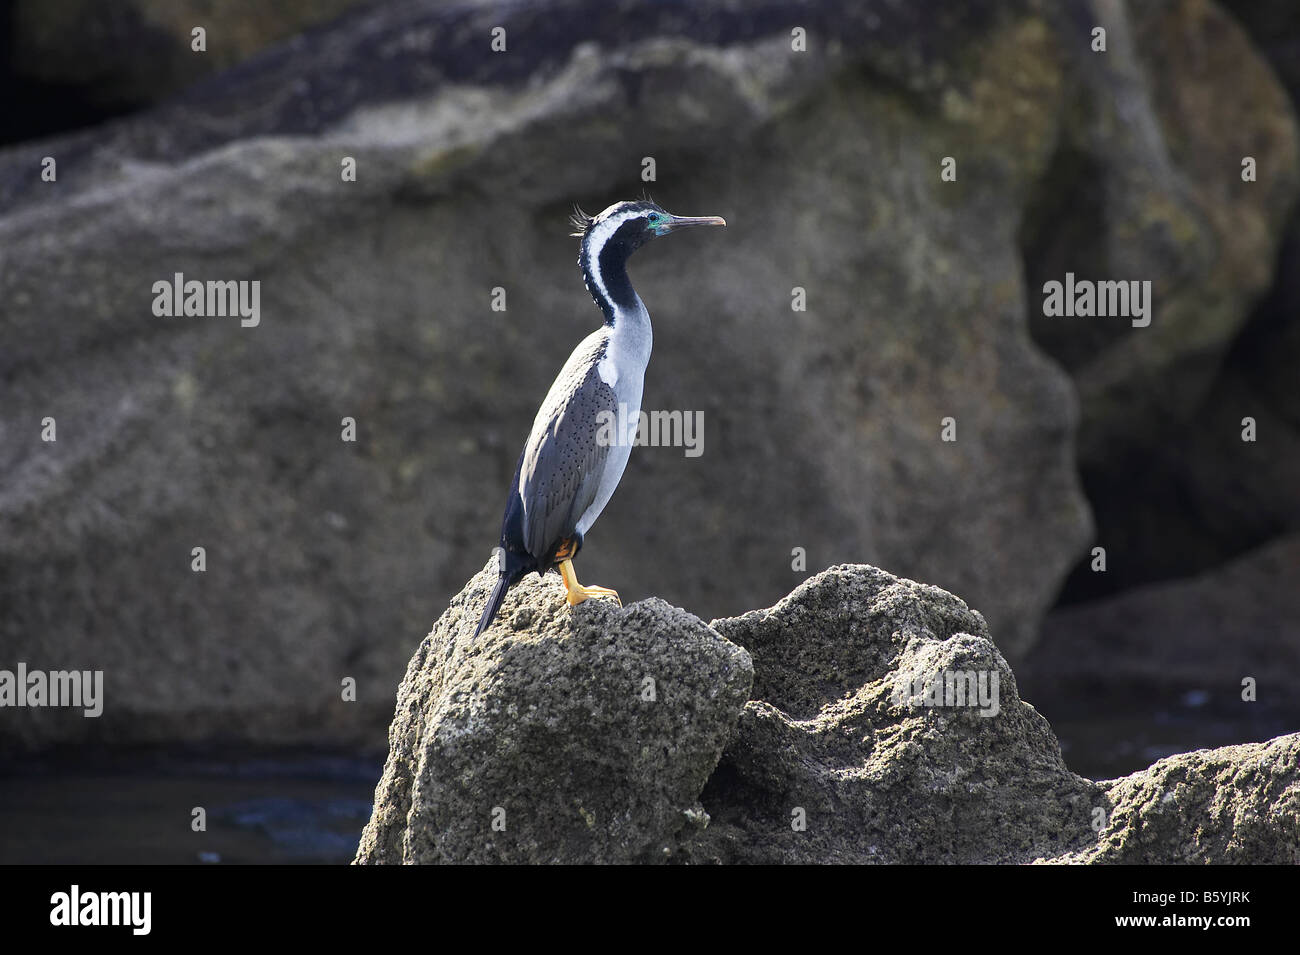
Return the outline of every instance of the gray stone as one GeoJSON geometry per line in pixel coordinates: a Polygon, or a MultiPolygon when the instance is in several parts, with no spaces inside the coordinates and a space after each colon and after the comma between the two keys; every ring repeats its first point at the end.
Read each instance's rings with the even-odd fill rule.
{"type": "Polygon", "coordinates": [[[1045,188],[1053,190],[1036,209],[1025,238],[1033,306],[1029,314],[1036,339],[1070,368],[1081,399],[1079,453],[1085,467],[1124,467],[1123,448],[1168,438],[1168,428],[1195,418],[1227,353],[1274,276],[1279,243],[1300,185],[1300,133],[1284,87],[1237,23],[1210,0],[1155,0],[1139,3],[1096,0],[1087,28],[1074,23],[1074,42],[1066,48],[1080,69],[1068,71],[1063,106],[1067,113],[1045,188]],[[1155,304],[1150,326],[1135,329],[1125,318],[1053,318],[1043,316],[1041,284],[1045,278],[1063,279],[1068,269],[1081,278],[1150,280],[1155,304]],[[1094,23],[1107,28],[1107,54],[1092,54],[1084,39],[1094,23]],[[1258,162],[1255,182],[1242,182],[1242,158],[1248,154],[1258,162]],[[1250,130],[1246,139],[1220,135],[1223,117],[1231,115],[1234,130],[1250,130]]]}
{"type": "Polygon", "coordinates": [[[749,650],[754,662],[754,699],[745,706],[735,736],[701,799],[712,824],[683,850],[688,860],[736,863],[929,863],[1026,862],[1090,842],[1089,818],[1097,796],[1095,784],[1068,771],[1047,721],[1018,696],[1014,675],[991,640],[983,618],[950,593],[867,567],[841,565],[817,575],[771,609],[712,623],[718,632],[749,650]],[[988,681],[985,705],[947,695],[946,680],[967,673],[988,681]],[[943,680],[945,691],[926,706],[919,688],[935,686],[943,680]]]}
{"type": "Polygon", "coordinates": [[[1097,1],[1079,6],[1055,5],[1075,68],[1068,70],[1061,134],[1022,233],[1034,339],[1070,372],[1082,404],[1077,451],[1084,485],[1110,565],[1105,575],[1078,565],[1064,588],[1072,602],[1208,570],[1283,533],[1300,530],[1300,420],[1294,378],[1300,343],[1294,316],[1300,299],[1300,229],[1293,214],[1300,177],[1300,144],[1294,111],[1295,5],[1251,2],[1228,4],[1257,25],[1256,41],[1292,83],[1292,98],[1251,39],[1218,4],[1204,0],[1097,1]],[[1134,328],[1128,319],[1044,317],[1039,292],[1044,281],[1062,279],[1068,269],[1081,277],[1150,281],[1155,310],[1148,328],[1134,328]],[[1108,52],[1094,55],[1083,41],[1094,24],[1107,28],[1108,52]],[[1249,445],[1238,438],[1246,415],[1257,419],[1259,441],[1249,445]],[[1255,181],[1242,181],[1244,157],[1255,160],[1255,181]],[[1251,130],[1244,137],[1217,133],[1228,116],[1233,130],[1251,130]]]}
{"type": "Polygon", "coordinates": [[[945,591],[864,566],[843,565],[817,574],[774,607],[705,624],[653,598],[621,610],[592,600],[570,611],[557,577],[530,578],[510,594],[498,623],[476,644],[470,637],[492,579],[487,568],[457,597],[413,659],[399,693],[388,761],[356,862],[586,862],[765,863],[1300,862],[1299,736],[1173,757],[1123,779],[1095,783],[1068,770],[1047,720],[1018,696],[1016,680],[979,614],[945,591]],[[925,690],[956,674],[969,674],[989,692],[970,700],[925,690]],[[639,690],[646,675],[654,675],[660,698],[647,703],[639,690]],[[493,830],[492,812],[504,811],[505,829],[493,830]]]}
{"type": "Polygon", "coordinates": [[[671,852],[678,831],[703,823],[697,799],[748,696],[753,673],[749,655],[691,615],[654,598],[621,609],[604,600],[590,600],[570,611],[557,575],[530,576],[511,590],[495,624],[475,642],[473,630],[496,575],[493,561],[459,595],[414,655],[399,691],[388,760],[357,856],[358,863],[509,863],[662,861],[671,852]]]}
{"type": "MultiPolygon", "coordinates": [[[[1224,5],[1252,31],[1253,44],[1212,4],[1131,4],[1135,29],[1150,37],[1177,35],[1185,37],[1146,62],[1158,90],[1152,108],[1167,115],[1164,126],[1184,184],[1177,203],[1197,213],[1187,230],[1151,229],[1138,220],[1115,226],[1146,246],[1173,244],[1162,266],[1114,247],[1110,262],[1142,261],[1140,271],[1167,287],[1158,297],[1170,309],[1156,357],[1135,351],[1149,330],[1113,331],[1114,356],[1089,330],[1103,331],[1102,322],[1057,322],[1058,335],[1046,335],[1048,320],[1031,322],[1037,339],[1076,373],[1083,396],[1082,475],[1097,523],[1097,539],[1110,553],[1108,573],[1077,569],[1066,588],[1073,603],[1157,582],[1199,576],[1300,528],[1300,388],[1295,387],[1300,341],[1300,216],[1296,216],[1295,183],[1300,171],[1293,117],[1300,92],[1300,5],[1232,0],[1224,5]],[[1253,131],[1246,145],[1233,134],[1192,148],[1203,128],[1227,107],[1253,131]],[[1240,182],[1240,165],[1245,154],[1257,160],[1257,182],[1240,182]],[[1243,66],[1220,88],[1212,78],[1231,61],[1243,66]],[[1244,417],[1255,419],[1256,442],[1241,440],[1244,417]],[[1290,91],[1290,103],[1279,103],[1278,77],[1290,91]],[[1279,239],[1277,222],[1290,211],[1290,223],[1279,239]],[[1177,246],[1202,249],[1195,256],[1179,255],[1177,246]],[[1185,267],[1200,258],[1205,269],[1185,267]],[[1109,390],[1118,400],[1097,400],[1109,390]]],[[[1070,186],[1060,182],[1062,207],[1053,243],[1076,263],[1093,260],[1103,245],[1088,221],[1126,222],[1120,211],[1106,204],[1084,163],[1070,186]]],[[[1047,243],[1028,251],[1033,275],[1047,243]]],[[[1149,163],[1134,161],[1116,168],[1141,171],[1149,163]]],[[[1176,649],[1168,655],[1179,665],[1183,658],[1176,649]]],[[[1105,139],[1096,146],[1112,155],[1105,139]]]]}
{"type": "Polygon", "coordinates": [[[1119,864],[1199,864],[1300,865],[1300,733],[1265,742],[1202,750],[1162,759],[1147,770],[1101,785],[1109,809],[1095,845],[1045,861],[1064,863],[1119,864]]]}

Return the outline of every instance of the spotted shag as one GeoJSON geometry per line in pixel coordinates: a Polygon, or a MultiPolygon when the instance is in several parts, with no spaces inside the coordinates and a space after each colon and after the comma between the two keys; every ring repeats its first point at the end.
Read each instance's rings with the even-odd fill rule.
{"type": "Polygon", "coordinates": [[[592,597],[619,599],[615,590],[579,584],[572,565],[586,535],[608,503],[625,470],[637,430],[645,371],[653,345],[649,313],[628,279],[626,263],[631,254],[652,239],[694,225],[727,225],[721,217],[674,217],[650,200],[617,202],[593,218],[577,212],[572,222],[581,241],[578,261],[587,288],[604,315],[604,324],[575,348],[544,399],[517,464],[502,523],[497,580],[474,635],[482,633],[493,621],[509,588],[531,570],[541,574],[556,566],[563,580],[570,606],[592,597]]]}

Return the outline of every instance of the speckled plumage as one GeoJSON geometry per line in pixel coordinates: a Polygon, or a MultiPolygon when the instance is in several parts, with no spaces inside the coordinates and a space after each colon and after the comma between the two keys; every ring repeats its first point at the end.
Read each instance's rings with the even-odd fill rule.
{"type": "Polygon", "coordinates": [[[610,450],[610,442],[599,440],[603,415],[617,416],[618,400],[615,390],[600,377],[599,362],[607,352],[608,334],[603,328],[589,336],[574,351],[551,388],[538,413],[523,454],[519,492],[524,512],[523,538],[531,555],[545,555],[556,542],[572,536],[579,521],[596,500],[610,450]]]}

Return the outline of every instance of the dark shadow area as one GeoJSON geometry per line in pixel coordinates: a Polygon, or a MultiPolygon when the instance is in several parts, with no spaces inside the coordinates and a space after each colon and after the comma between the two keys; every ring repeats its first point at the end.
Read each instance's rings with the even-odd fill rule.
{"type": "Polygon", "coordinates": [[[289,864],[350,862],[370,811],[375,781],[383,766],[383,754],[241,747],[233,748],[164,747],[109,750],[95,747],[54,749],[33,757],[0,761],[0,817],[6,820],[6,836],[0,843],[0,864],[289,864]],[[194,829],[202,817],[205,831],[194,829]]]}

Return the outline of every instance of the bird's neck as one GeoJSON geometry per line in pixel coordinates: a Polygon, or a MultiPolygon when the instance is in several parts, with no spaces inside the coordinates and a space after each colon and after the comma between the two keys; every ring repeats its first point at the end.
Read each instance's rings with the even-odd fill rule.
{"type": "Polygon", "coordinates": [[[604,314],[607,337],[606,353],[601,363],[602,376],[608,383],[632,389],[639,407],[640,382],[648,363],[652,346],[652,330],[648,311],[627,276],[626,263],[631,250],[617,242],[606,242],[595,251],[585,242],[580,253],[579,262],[588,290],[604,314]]]}
{"type": "Polygon", "coordinates": [[[626,262],[630,252],[621,244],[610,242],[594,250],[584,244],[579,257],[579,262],[587,289],[604,314],[606,325],[613,326],[627,319],[635,320],[637,316],[647,316],[644,305],[632,286],[626,270],[626,262]]]}
{"type": "MultiPolygon", "coordinates": [[[[647,366],[652,346],[652,331],[648,312],[629,280],[626,269],[627,251],[607,244],[598,254],[593,254],[584,246],[579,259],[587,288],[604,314],[607,337],[606,351],[601,363],[603,378],[612,385],[622,381],[625,387],[632,387],[634,382],[639,382],[647,366]]],[[[639,404],[639,384],[634,389],[639,404]]]]}

